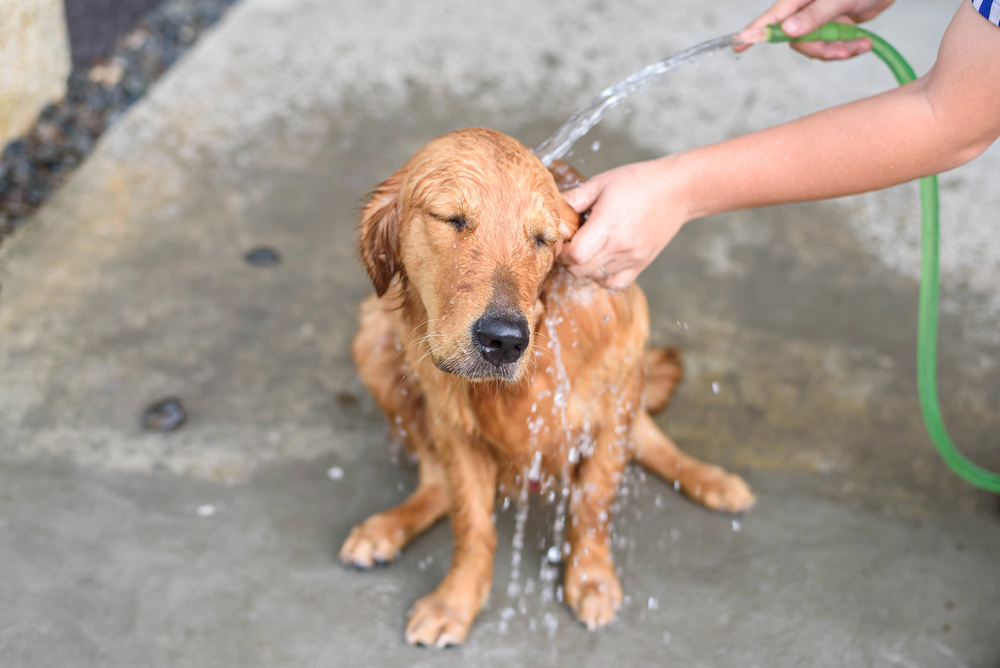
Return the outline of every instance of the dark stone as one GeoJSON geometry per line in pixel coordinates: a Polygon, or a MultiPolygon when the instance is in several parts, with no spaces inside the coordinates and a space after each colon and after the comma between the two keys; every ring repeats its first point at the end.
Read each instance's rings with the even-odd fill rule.
{"type": "Polygon", "coordinates": [[[36,206],[46,199],[46,198],[51,191],[51,187],[43,181],[36,180],[27,188],[27,199],[32,205],[36,206]]]}
{"type": "Polygon", "coordinates": [[[5,161],[11,160],[25,155],[28,148],[28,142],[24,139],[17,139],[8,143],[3,152],[2,159],[5,161]]]}
{"type": "Polygon", "coordinates": [[[340,405],[345,406],[351,406],[355,405],[358,401],[357,396],[351,393],[347,392],[338,392],[336,395],[336,399],[340,405]]]}
{"type": "Polygon", "coordinates": [[[258,247],[248,251],[245,255],[246,261],[253,266],[264,267],[274,266],[280,263],[281,257],[277,250],[267,247],[258,247]]]}
{"type": "Polygon", "coordinates": [[[13,184],[24,186],[29,183],[34,172],[34,169],[30,161],[25,158],[20,158],[14,161],[10,176],[13,184]]]}
{"type": "Polygon", "coordinates": [[[165,432],[175,430],[183,424],[186,418],[186,413],[180,400],[175,397],[169,397],[148,407],[144,412],[142,418],[143,427],[149,430],[165,432]]]}

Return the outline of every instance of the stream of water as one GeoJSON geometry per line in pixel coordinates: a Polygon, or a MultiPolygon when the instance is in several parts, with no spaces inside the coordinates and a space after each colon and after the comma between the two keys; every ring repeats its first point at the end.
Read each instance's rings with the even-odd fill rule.
{"type": "MultiPolygon", "coordinates": [[[[564,534],[571,489],[570,467],[589,455],[594,446],[587,423],[578,443],[574,443],[566,412],[568,399],[572,390],[562,359],[562,351],[556,328],[563,318],[557,305],[555,310],[545,314],[550,340],[547,345],[556,363],[548,370],[555,375],[555,384],[551,417],[531,415],[528,420],[533,454],[531,467],[521,473],[516,501],[515,527],[512,542],[511,574],[506,593],[513,604],[502,609],[499,631],[505,634],[515,616],[529,614],[527,596],[535,592],[535,581],[528,577],[522,582],[522,554],[525,544],[525,531],[529,508],[529,487],[540,482],[542,452],[536,449],[538,432],[547,422],[563,430],[569,455],[548,499],[556,504],[552,532],[552,544],[542,557],[538,581],[541,606],[554,600],[562,601],[562,588],[557,586],[559,565],[570,553],[564,534]]],[[[641,69],[605,91],[571,117],[550,137],[533,151],[547,167],[566,155],[575,143],[600,121],[608,110],[661,75],[682,65],[733,46],[736,35],[732,34],[707,41],[641,69]]],[[[623,533],[626,522],[624,504],[638,491],[633,488],[646,478],[640,471],[636,481],[627,467],[614,508],[618,521],[608,523],[614,546],[625,553],[624,568],[631,566],[633,542],[623,533]]],[[[557,618],[549,611],[543,615],[532,606],[529,630],[536,631],[540,618],[549,636],[554,634],[558,626],[557,618]]],[[[623,424],[616,447],[622,454],[627,450],[628,430],[623,424]]],[[[633,419],[636,407],[627,404],[616,409],[624,424],[626,414],[633,419]]],[[[649,598],[648,607],[651,611],[658,606],[655,598],[649,598]]],[[[511,499],[507,497],[502,508],[507,509],[511,499]]],[[[561,273],[557,280],[566,280],[568,275],[561,273]]],[[[544,550],[544,541],[538,546],[544,550]]]]}
{"type": "Polygon", "coordinates": [[[599,122],[606,112],[630,95],[638,91],[651,81],[662,75],[686,63],[690,63],[710,54],[732,47],[737,34],[730,34],[701,43],[648,66],[636,72],[617,84],[606,89],[596,98],[569,118],[554,134],[536,148],[534,152],[548,168],[555,160],[563,158],[569,151],[575,142],[599,122]]]}

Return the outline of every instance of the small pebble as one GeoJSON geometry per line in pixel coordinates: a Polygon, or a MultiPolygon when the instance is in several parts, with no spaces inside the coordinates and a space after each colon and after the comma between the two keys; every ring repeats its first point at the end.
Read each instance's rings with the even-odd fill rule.
{"type": "Polygon", "coordinates": [[[258,247],[249,251],[245,254],[245,258],[248,263],[253,266],[264,267],[274,266],[280,263],[281,257],[279,253],[275,249],[267,247],[258,247]]]}
{"type": "Polygon", "coordinates": [[[355,405],[358,401],[357,396],[348,392],[340,392],[336,394],[336,399],[340,405],[345,406],[351,406],[355,405]]]}
{"type": "Polygon", "coordinates": [[[142,417],[142,425],[149,430],[165,432],[174,430],[183,424],[186,418],[186,413],[180,400],[175,397],[170,397],[152,405],[145,410],[142,417]]]}
{"type": "Polygon", "coordinates": [[[335,466],[328,469],[327,474],[328,478],[332,480],[340,480],[344,478],[345,473],[343,469],[335,466]]]}

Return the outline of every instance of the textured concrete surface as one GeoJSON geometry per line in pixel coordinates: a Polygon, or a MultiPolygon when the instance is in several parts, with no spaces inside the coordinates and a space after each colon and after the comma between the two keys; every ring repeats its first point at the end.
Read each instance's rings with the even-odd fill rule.
{"type": "MultiPolygon", "coordinates": [[[[506,598],[513,517],[502,513],[494,595],[463,648],[442,653],[409,648],[401,641],[405,610],[442,577],[451,546],[446,522],[419,539],[389,568],[359,574],[336,565],[335,552],[353,524],[403,497],[415,480],[393,465],[387,426],[356,379],[348,355],[355,306],[370,290],[353,256],[353,214],[361,197],[431,137],[458,127],[487,124],[535,145],[596,91],[656,57],[742,26],[756,9],[737,3],[661,3],[631,6],[517,3],[486,9],[463,3],[334,3],[306,0],[245,0],[106,135],[86,165],[0,253],[0,639],[0,664],[15,666],[657,665],[1000,666],[1000,515],[996,497],[973,490],[946,472],[922,430],[915,394],[915,187],[839,201],[737,213],[691,224],[641,279],[650,299],[654,341],[681,346],[689,375],[662,423],[686,450],[742,472],[758,493],[758,508],[738,520],[705,512],[635,471],[619,516],[617,556],[629,602],[612,628],[590,635],[557,603],[506,598]],[[144,405],[174,393],[189,407],[189,421],[173,435],[147,434],[138,425],[144,405]],[[250,268],[241,255],[255,245],[275,246],[284,258],[276,268],[250,268]]],[[[763,46],[736,60],[724,55],[677,73],[620,110],[578,146],[572,158],[584,173],[736,134],[882,89],[892,83],[873,61],[824,66],[763,46]]],[[[996,147],[974,164],[942,178],[946,271],[940,379],[946,419],[960,446],[982,464],[1000,471],[1000,342],[996,339],[1000,248],[995,232],[1000,193],[982,186],[1000,162],[996,147]]],[[[915,1],[875,25],[924,72],[954,4],[915,1]]],[[[541,504],[531,510],[523,573],[538,571],[552,511],[541,504]]]]}
{"type": "Polygon", "coordinates": [[[66,80],[70,71],[70,57],[64,9],[62,0],[0,0],[0,94],[0,145],[30,129],[44,104],[60,99],[66,92],[66,80]]]}

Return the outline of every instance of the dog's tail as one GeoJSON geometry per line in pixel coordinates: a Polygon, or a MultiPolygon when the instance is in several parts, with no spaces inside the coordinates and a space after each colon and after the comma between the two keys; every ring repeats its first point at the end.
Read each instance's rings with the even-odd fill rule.
{"type": "Polygon", "coordinates": [[[679,352],[676,348],[650,348],[645,352],[644,366],[645,380],[643,398],[646,411],[652,415],[662,411],[668,404],[684,374],[679,352]]]}

